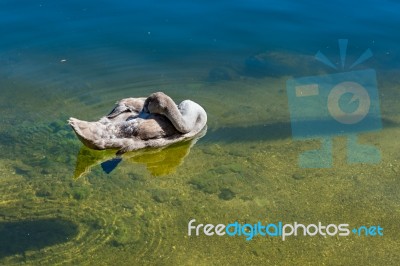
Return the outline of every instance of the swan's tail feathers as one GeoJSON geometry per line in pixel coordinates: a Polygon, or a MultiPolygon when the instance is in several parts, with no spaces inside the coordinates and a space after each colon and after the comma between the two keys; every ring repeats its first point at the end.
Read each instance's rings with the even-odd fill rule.
{"type": "Polygon", "coordinates": [[[107,145],[104,140],[106,139],[108,134],[105,125],[98,122],[90,122],[84,121],[74,118],[69,118],[68,122],[82,143],[86,146],[90,148],[100,150],[105,149],[107,145]]]}

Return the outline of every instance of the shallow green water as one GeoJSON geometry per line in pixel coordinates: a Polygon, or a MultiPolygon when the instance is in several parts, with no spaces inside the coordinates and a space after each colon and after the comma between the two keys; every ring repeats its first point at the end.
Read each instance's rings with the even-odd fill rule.
{"type": "Polygon", "coordinates": [[[0,81],[4,97],[0,101],[3,112],[0,133],[1,144],[0,229],[0,264],[155,264],[258,264],[262,263],[279,264],[395,264],[399,259],[399,240],[398,222],[400,218],[399,143],[396,139],[400,131],[399,107],[393,103],[399,97],[397,85],[390,82],[391,73],[382,73],[386,80],[380,84],[382,113],[384,130],[360,135],[361,142],[372,144],[381,150],[383,160],[378,164],[346,164],[345,137],[334,138],[334,166],[327,169],[300,169],[297,160],[299,152],[319,147],[317,141],[292,141],[285,89],[286,77],[258,78],[243,77],[230,81],[209,82],[193,78],[177,79],[176,84],[151,84],[147,86],[128,85],[123,89],[102,84],[88,94],[60,91],[56,82],[44,91],[41,84],[29,83],[30,91],[23,90],[28,85],[19,79],[3,76],[0,81]],[[208,133],[190,148],[191,143],[175,146],[166,151],[147,151],[128,154],[113,172],[106,174],[98,163],[113,157],[113,153],[85,150],[66,123],[69,116],[93,120],[108,112],[116,100],[129,96],[145,96],[160,89],[179,101],[188,97],[202,104],[209,114],[208,133]],[[227,237],[187,236],[187,222],[193,218],[199,223],[263,222],[336,223],[347,223],[355,225],[381,225],[384,229],[384,237],[349,236],[345,237],[293,237],[283,241],[279,238],[257,236],[247,242],[244,237],[227,237]]]}

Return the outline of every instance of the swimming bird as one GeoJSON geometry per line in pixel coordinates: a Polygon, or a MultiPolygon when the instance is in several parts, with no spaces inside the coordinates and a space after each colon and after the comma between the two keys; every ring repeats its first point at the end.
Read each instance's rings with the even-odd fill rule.
{"type": "Polygon", "coordinates": [[[207,115],[204,109],[198,104],[190,100],[184,100],[178,105],[168,96],[162,92],[152,93],[148,98],[128,98],[120,100],[109,114],[103,117],[99,121],[93,122],[84,121],[71,117],[68,121],[78,137],[84,145],[90,148],[99,150],[108,149],[118,149],[119,154],[148,147],[163,147],[177,142],[194,138],[201,132],[206,129],[207,115]]]}

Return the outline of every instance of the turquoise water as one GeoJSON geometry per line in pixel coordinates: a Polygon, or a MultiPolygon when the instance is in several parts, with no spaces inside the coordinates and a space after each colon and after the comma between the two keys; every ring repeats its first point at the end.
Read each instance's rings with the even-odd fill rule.
{"type": "Polygon", "coordinates": [[[399,5],[393,1],[336,2],[326,3],[311,1],[301,4],[294,1],[219,1],[172,2],[90,1],[1,1],[0,6],[0,104],[1,108],[0,147],[0,265],[59,265],[195,265],[229,264],[314,265],[358,265],[369,264],[396,265],[400,252],[398,222],[400,216],[399,147],[400,119],[398,74],[399,70],[399,5]],[[333,137],[332,167],[309,169],[299,166],[299,153],[320,147],[319,140],[296,141],[292,136],[286,81],[291,78],[334,74],[341,71],[338,39],[348,39],[346,66],[351,65],[369,47],[374,55],[353,70],[376,69],[382,130],[358,133],[359,143],[373,145],[381,154],[377,163],[349,163],[346,136],[333,137]],[[101,164],[115,157],[113,151],[94,151],[84,148],[67,124],[67,119],[72,116],[93,122],[109,112],[117,100],[128,97],[143,97],[161,90],[178,102],[190,98],[205,107],[208,115],[208,131],[199,141],[178,144],[163,150],[147,150],[128,153],[111,173],[104,172],[101,164]],[[305,236],[290,237],[283,242],[281,238],[256,236],[249,242],[244,237],[188,236],[188,222],[193,218],[199,223],[253,223],[262,222],[348,224],[352,226],[380,226],[384,228],[384,236],[313,237],[305,236]],[[339,70],[332,69],[313,57],[320,50],[339,70]]]}

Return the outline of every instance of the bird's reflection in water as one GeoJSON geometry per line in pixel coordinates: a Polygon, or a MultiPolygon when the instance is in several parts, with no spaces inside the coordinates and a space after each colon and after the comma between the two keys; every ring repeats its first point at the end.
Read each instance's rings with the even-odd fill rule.
{"type": "Polygon", "coordinates": [[[75,179],[82,177],[89,173],[92,168],[101,165],[104,172],[109,173],[114,170],[121,161],[144,164],[149,172],[154,176],[161,176],[174,173],[183,162],[184,158],[189,154],[191,147],[205,134],[205,130],[201,135],[194,139],[188,141],[182,142],[160,149],[146,149],[130,152],[117,156],[115,150],[109,150],[99,151],[90,149],[84,146],[82,146],[78,154],[76,166],[74,174],[75,179]]]}

